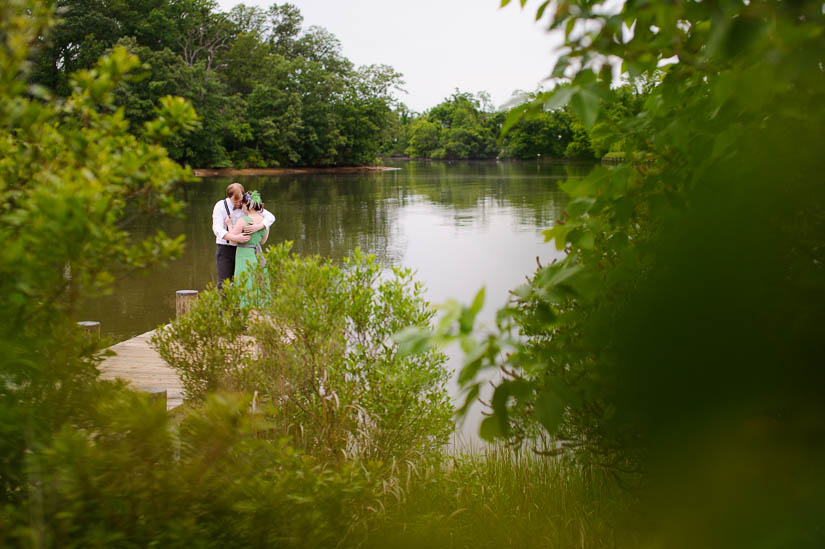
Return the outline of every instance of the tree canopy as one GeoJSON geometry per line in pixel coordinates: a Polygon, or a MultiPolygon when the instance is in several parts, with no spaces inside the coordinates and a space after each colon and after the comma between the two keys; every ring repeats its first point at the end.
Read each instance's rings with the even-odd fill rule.
{"type": "Polygon", "coordinates": [[[173,159],[201,168],[220,167],[334,166],[372,163],[390,132],[396,100],[393,93],[403,85],[402,76],[387,65],[356,67],[342,54],[340,41],[326,29],[315,26],[305,28],[301,13],[293,4],[273,4],[267,9],[239,4],[226,13],[220,11],[216,2],[209,0],[144,0],[133,2],[109,2],[98,0],[62,0],[56,3],[59,17],[51,29],[39,35],[30,80],[65,96],[70,93],[70,75],[77,70],[90,68],[101,55],[119,45],[138,57],[143,65],[144,78],[121,82],[116,92],[116,105],[123,106],[133,134],[141,135],[142,127],[165,94],[188,98],[202,121],[193,132],[173,139],[168,148],[173,159]]]}

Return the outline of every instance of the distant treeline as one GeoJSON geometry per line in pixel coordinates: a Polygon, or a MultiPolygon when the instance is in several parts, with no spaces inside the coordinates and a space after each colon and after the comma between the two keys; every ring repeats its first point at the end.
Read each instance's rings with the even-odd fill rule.
{"type": "MultiPolygon", "coordinates": [[[[527,119],[516,122],[499,141],[501,130],[508,117],[508,111],[495,109],[486,93],[471,94],[458,90],[443,102],[419,115],[400,112],[394,140],[383,151],[390,155],[405,155],[417,158],[450,159],[479,159],[502,158],[531,159],[539,158],[598,159],[613,151],[622,151],[624,144],[621,123],[640,111],[649,86],[626,84],[610,90],[602,99],[602,108],[597,121],[589,131],[567,107],[547,110],[527,119]]],[[[522,101],[532,101],[536,94],[523,94],[522,101]]]]}
{"type": "Polygon", "coordinates": [[[588,132],[566,108],[550,111],[515,125],[501,142],[498,137],[508,113],[496,110],[484,92],[475,95],[458,90],[438,105],[418,115],[397,100],[394,92],[402,90],[402,75],[387,65],[356,66],[342,54],[340,41],[323,27],[304,27],[300,10],[292,4],[274,4],[267,9],[240,4],[223,13],[213,0],[131,0],[125,3],[102,0],[57,0],[59,23],[41,38],[34,56],[31,80],[63,97],[70,93],[70,75],[77,70],[91,67],[102,54],[116,46],[123,46],[142,60],[145,69],[118,87],[117,106],[122,106],[132,133],[141,135],[145,122],[153,118],[162,96],[173,95],[189,99],[200,116],[199,127],[186,135],[175,136],[167,145],[172,158],[199,168],[358,165],[374,162],[377,157],[405,155],[418,158],[457,159],[521,158],[599,158],[611,150],[621,150],[618,122],[639,111],[642,94],[629,85],[612,91],[599,122],[588,132]]]}

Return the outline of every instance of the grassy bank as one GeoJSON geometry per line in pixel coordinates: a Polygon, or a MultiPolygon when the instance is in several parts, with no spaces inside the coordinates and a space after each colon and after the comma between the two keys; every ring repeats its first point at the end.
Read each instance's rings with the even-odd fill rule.
{"type": "Polygon", "coordinates": [[[439,465],[420,470],[410,467],[409,475],[393,490],[395,502],[379,514],[365,547],[442,547],[446,548],[481,547],[632,547],[628,539],[617,540],[617,527],[629,496],[602,472],[582,466],[569,459],[555,459],[537,455],[528,451],[516,452],[502,447],[481,453],[451,457],[439,465]]]}

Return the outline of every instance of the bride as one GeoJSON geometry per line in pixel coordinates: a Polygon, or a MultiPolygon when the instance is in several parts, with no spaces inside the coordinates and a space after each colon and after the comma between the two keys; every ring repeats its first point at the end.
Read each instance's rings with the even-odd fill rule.
{"type": "MultiPolygon", "coordinates": [[[[237,244],[237,250],[233,280],[240,280],[239,275],[252,271],[258,263],[256,252],[259,247],[266,242],[269,233],[268,228],[265,227],[250,235],[249,241],[243,244],[237,244]]],[[[259,191],[253,191],[244,193],[242,200],[243,215],[233,226],[231,218],[227,218],[227,222],[230,226],[230,234],[237,235],[242,233],[244,226],[264,223],[262,213],[264,208],[259,191]]],[[[253,295],[255,290],[252,283],[252,277],[248,274],[244,276],[246,291],[242,301],[244,305],[249,304],[249,297],[253,295]]]]}

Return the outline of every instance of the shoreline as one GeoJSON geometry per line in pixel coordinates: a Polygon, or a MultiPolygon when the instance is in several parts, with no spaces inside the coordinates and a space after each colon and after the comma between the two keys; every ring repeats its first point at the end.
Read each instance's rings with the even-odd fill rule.
{"type": "Polygon", "coordinates": [[[193,169],[192,172],[197,177],[226,176],[241,176],[274,175],[315,174],[343,174],[358,173],[379,172],[396,170],[397,168],[382,166],[350,166],[346,167],[314,168],[271,168],[249,169],[235,169],[231,168],[215,169],[193,169]]]}

